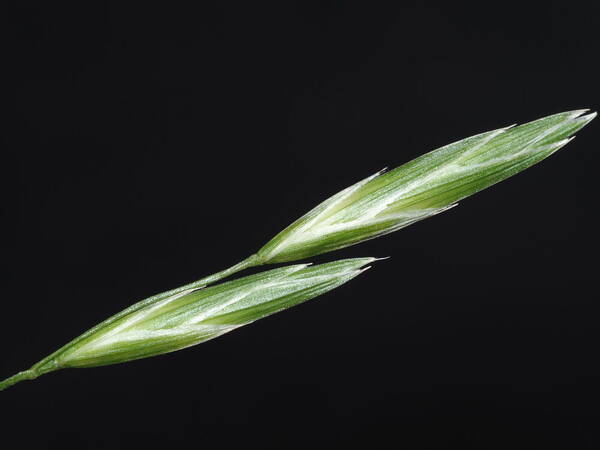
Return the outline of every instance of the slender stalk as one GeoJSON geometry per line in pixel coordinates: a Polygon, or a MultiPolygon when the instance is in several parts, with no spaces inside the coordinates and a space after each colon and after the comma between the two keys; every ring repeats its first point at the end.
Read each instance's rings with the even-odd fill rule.
{"type": "Polygon", "coordinates": [[[30,370],[26,370],[18,373],[0,382],[0,391],[5,389],[21,381],[35,379],[38,375],[34,371],[30,370]]]}
{"type": "Polygon", "coordinates": [[[216,282],[236,273],[251,267],[263,264],[255,253],[249,257],[238,263],[228,268],[191,283],[188,284],[158,295],[164,296],[171,295],[187,290],[200,288],[216,282]]]}
{"type": "Polygon", "coordinates": [[[263,264],[257,255],[251,255],[251,256],[236,264],[228,268],[210,275],[201,279],[177,288],[152,296],[135,304],[102,322],[35,364],[28,370],[20,372],[0,382],[0,391],[1,391],[23,380],[32,380],[43,374],[47,373],[60,369],[56,361],[61,354],[77,345],[79,345],[86,341],[89,337],[123,317],[133,313],[144,307],[148,306],[165,298],[185,291],[199,289],[216,282],[236,273],[251,267],[257,266],[263,264]]]}

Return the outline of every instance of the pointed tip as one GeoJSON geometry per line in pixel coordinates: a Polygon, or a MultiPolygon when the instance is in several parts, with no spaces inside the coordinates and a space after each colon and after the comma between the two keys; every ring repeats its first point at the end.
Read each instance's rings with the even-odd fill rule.
{"type": "Polygon", "coordinates": [[[364,257],[362,258],[355,258],[358,260],[362,260],[360,266],[362,266],[373,263],[377,261],[383,260],[389,258],[389,257],[382,258],[370,257],[364,257]]]}
{"type": "Polygon", "coordinates": [[[556,142],[550,144],[546,146],[539,149],[538,150],[544,149],[549,150],[549,154],[552,154],[559,150],[573,140],[577,136],[572,136],[568,137],[556,142]]]}
{"type": "Polygon", "coordinates": [[[375,261],[379,261],[386,260],[391,258],[391,256],[388,256],[384,257],[378,257],[380,258],[373,257],[372,260],[375,261]]]}
{"type": "Polygon", "coordinates": [[[366,271],[372,268],[372,266],[367,266],[357,270],[356,272],[356,276],[361,274],[366,271]]]}
{"type": "Polygon", "coordinates": [[[371,257],[355,258],[357,261],[361,259],[360,264],[356,270],[361,270],[361,268],[367,265],[372,263],[391,258],[388,256],[386,257],[379,258],[375,257],[371,257]]]}
{"type": "Polygon", "coordinates": [[[569,111],[566,113],[569,114],[570,118],[576,118],[582,115],[591,110],[587,109],[581,109],[569,111]]]}
{"type": "Polygon", "coordinates": [[[574,135],[569,137],[568,137],[557,142],[552,145],[556,147],[557,147],[557,149],[562,147],[564,146],[573,140],[576,136],[574,135]]]}
{"type": "Polygon", "coordinates": [[[484,133],[487,137],[484,143],[486,143],[498,136],[504,133],[517,125],[518,124],[511,124],[511,125],[504,127],[485,133],[484,133]]]}
{"type": "Polygon", "coordinates": [[[574,135],[567,137],[547,145],[550,147],[561,146],[567,145],[566,144],[573,140],[576,136],[574,135]]]}
{"type": "Polygon", "coordinates": [[[579,128],[576,130],[578,131],[583,127],[587,125],[590,122],[597,116],[597,112],[593,112],[591,113],[577,116],[570,119],[571,123],[575,123],[580,124],[579,128]]]}

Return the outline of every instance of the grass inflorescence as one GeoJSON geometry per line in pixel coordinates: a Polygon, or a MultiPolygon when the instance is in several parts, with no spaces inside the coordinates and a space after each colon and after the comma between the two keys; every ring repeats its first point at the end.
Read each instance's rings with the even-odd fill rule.
{"type": "Polygon", "coordinates": [[[119,363],[175,351],[212,339],[254,321],[311,299],[342,285],[366,270],[376,258],[353,258],[312,266],[305,264],[290,265],[219,284],[214,284],[249,267],[300,260],[349,246],[390,233],[451,208],[460,200],[509,177],[541,161],[567,144],[575,133],[591,121],[597,115],[584,109],[552,115],[523,125],[503,128],[470,137],[435,150],[387,172],[381,171],[332,196],[301,217],[270,240],[255,254],[229,268],[186,285],[151,297],[135,304],[95,326],[30,368],[0,382],[0,391],[21,381],[60,369],[88,367],[119,363]]]}

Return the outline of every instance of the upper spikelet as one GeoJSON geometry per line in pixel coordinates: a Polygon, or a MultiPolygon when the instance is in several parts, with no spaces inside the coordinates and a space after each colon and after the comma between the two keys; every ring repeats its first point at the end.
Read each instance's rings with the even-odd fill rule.
{"type": "Polygon", "coordinates": [[[340,192],[322,203],[293,223],[273,238],[257,253],[263,263],[293,261],[345,247],[392,232],[455,206],[456,202],[517,173],[544,159],[568,143],[574,134],[594,118],[596,113],[585,114],[588,110],[578,110],[552,115],[523,125],[508,127],[476,135],[445,146],[421,156],[387,173],[381,171],[340,192]]]}

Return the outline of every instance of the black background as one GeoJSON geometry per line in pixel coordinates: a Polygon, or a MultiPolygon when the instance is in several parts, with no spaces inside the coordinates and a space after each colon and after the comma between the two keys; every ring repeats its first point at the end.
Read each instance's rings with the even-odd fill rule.
{"type": "MultiPolygon", "coordinates": [[[[300,2],[194,2],[187,5],[80,2],[68,6],[23,4],[9,10],[11,94],[15,98],[6,135],[6,168],[19,177],[8,195],[4,260],[10,279],[3,287],[1,378],[27,367],[94,324],[139,299],[222,269],[253,253],[278,231],[326,197],[386,166],[393,167],[434,148],[476,133],[570,109],[599,108],[597,61],[600,50],[598,2],[492,3],[300,2]]],[[[189,350],[116,366],[56,372],[0,393],[3,436],[19,432],[21,448],[132,448],[192,445],[196,448],[282,448],[531,449],[600,449],[597,278],[597,169],[600,122],[594,121],[571,144],[543,163],[463,202],[458,208],[389,236],[311,260],[321,262],[348,256],[393,256],[350,283],[313,301],[189,350]]]]}

